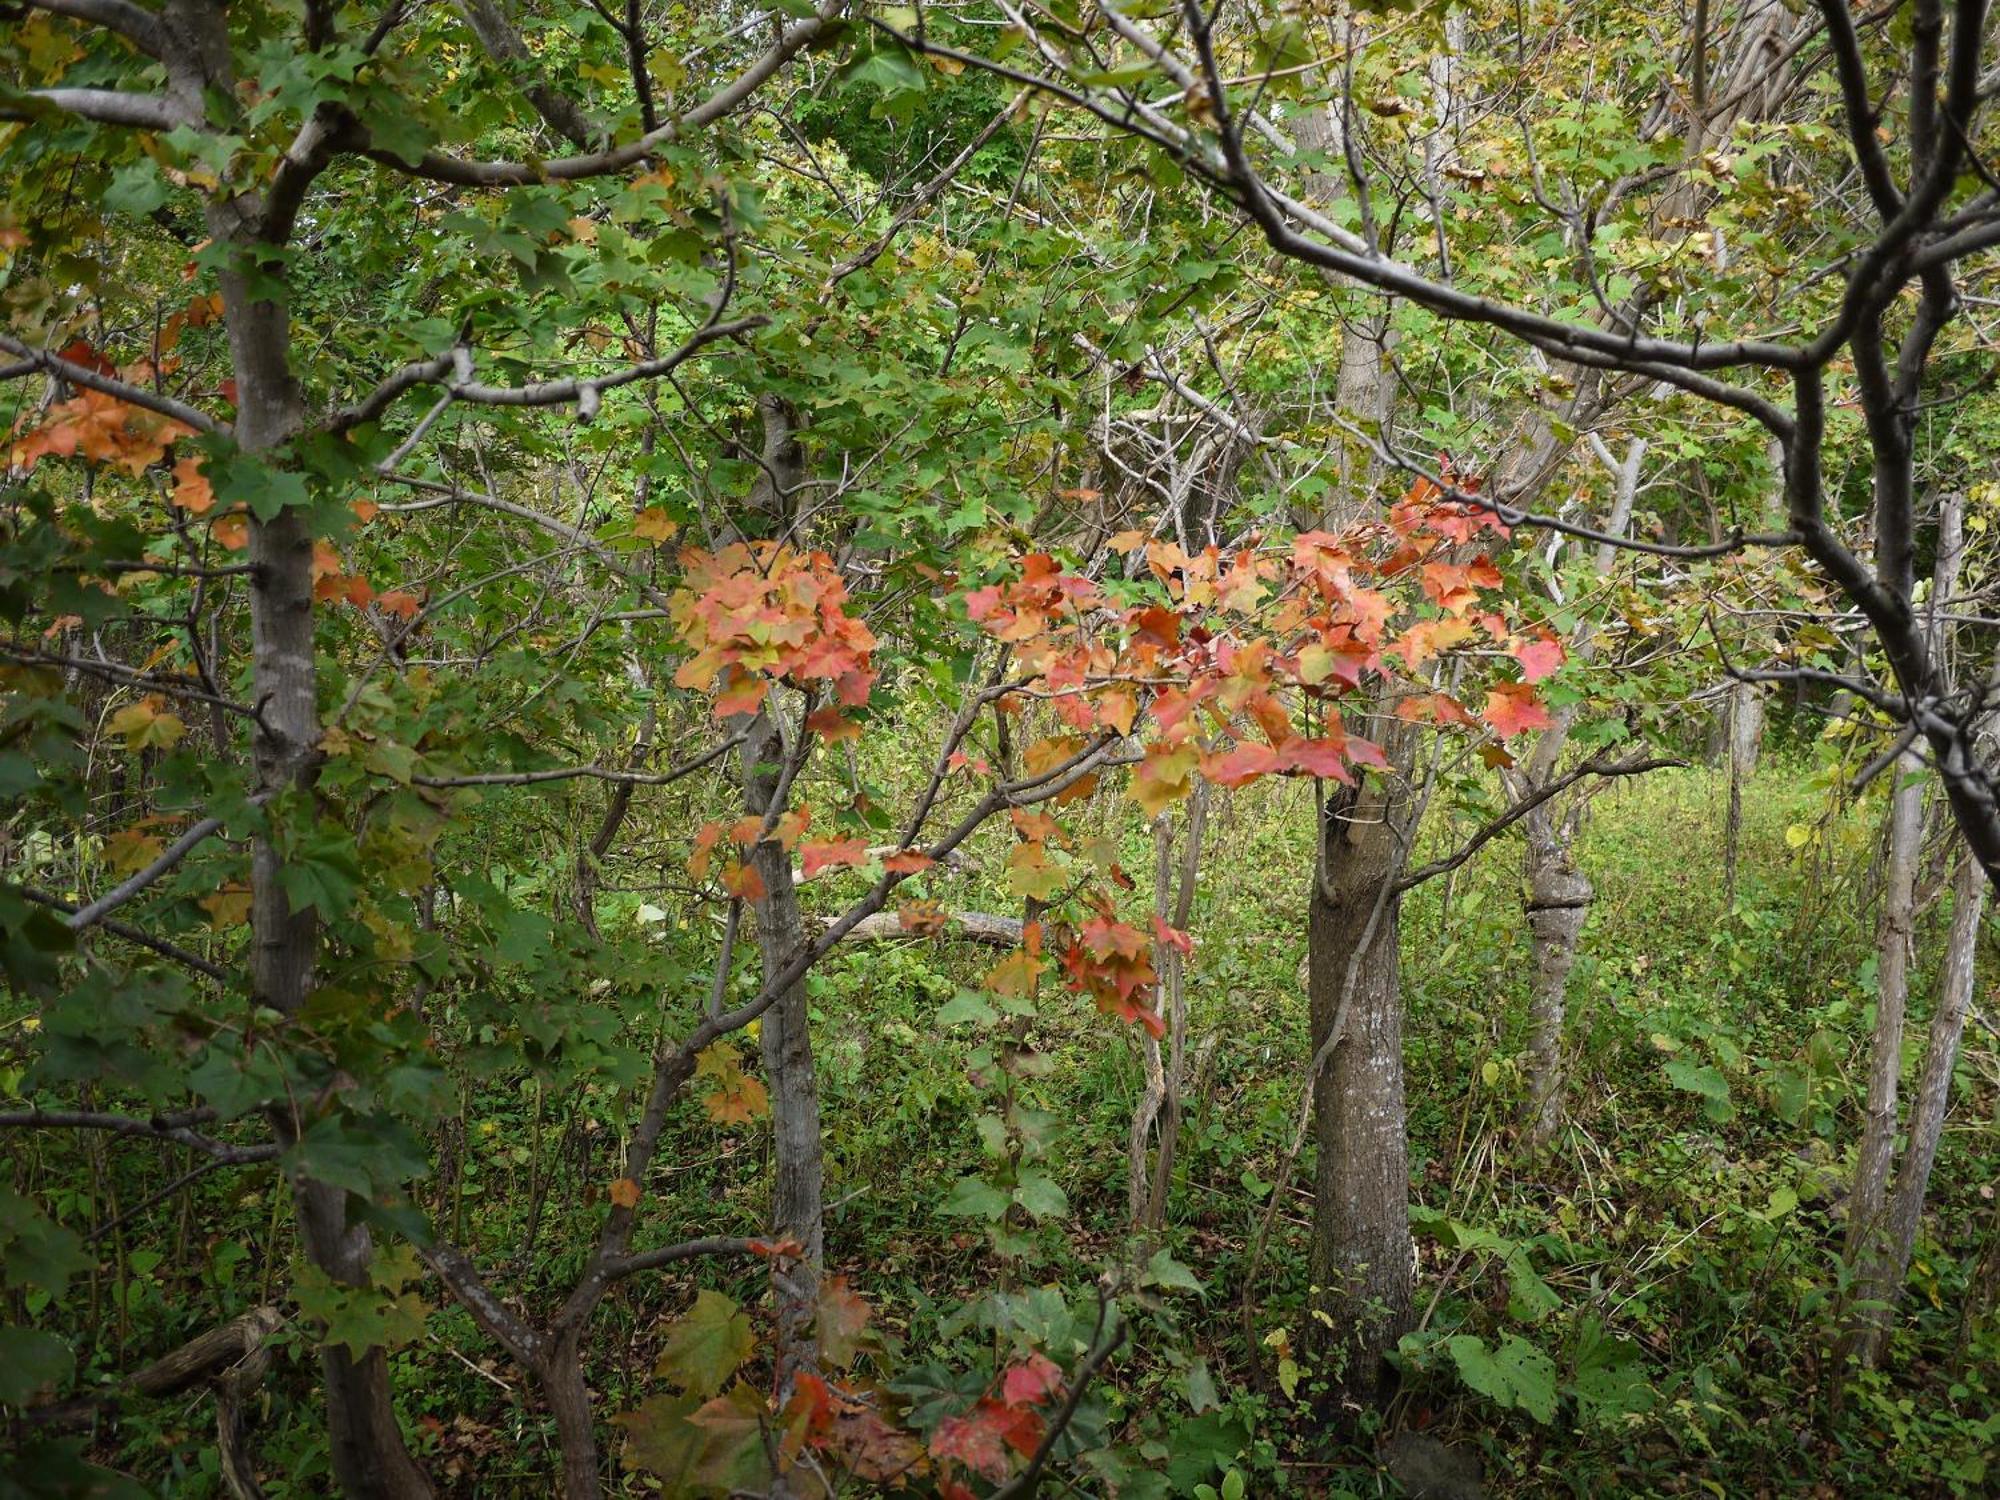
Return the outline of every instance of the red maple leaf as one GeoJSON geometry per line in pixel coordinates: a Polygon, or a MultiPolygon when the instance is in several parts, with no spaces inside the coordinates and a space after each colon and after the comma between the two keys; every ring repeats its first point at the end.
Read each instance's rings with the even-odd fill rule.
{"type": "Polygon", "coordinates": [[[1526,731],[1548,728],[1552,721],[1532,687],[1524,683],[1502,683],[1491,688],[1481,716],[1503,739],[1526,731]]]}

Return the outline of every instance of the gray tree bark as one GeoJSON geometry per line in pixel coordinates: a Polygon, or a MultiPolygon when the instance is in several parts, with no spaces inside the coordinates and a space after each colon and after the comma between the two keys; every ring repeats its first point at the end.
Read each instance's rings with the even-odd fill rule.
{"type": "Polygon", "coordinates": [[[1870,1255],[1860,1268],[1847,1338],[1849,1351],[1870,1366],[1880,1360],[1913,1255],[1928,1186],[1949,1108],[1953,1072],[1974,989],[1977,949],[1989,882],[1977,861],[1967,856],[1961,862],[1953,884],[1953,908],[1938,1004],[1930,1026],[1921,1076],[1912,1106],[1906,1146],[1880,1233],[1871,1239],[1870,1255]]]}
{"type": "MultiPolygon", "coordinates": [[[[261,787],[311,790],[320,737],[312,577],[313,539],[302,511],[290,508],[250,525],[253,696],[260,710],[253,758],[261,787]]],[[[219,279],[237,399],[235,442],[248,455],[272,452],[294,436],[304,421],[303,401],[292,370],[288,303],[265,254],[290,240],[292,203],[251,194],[209,200],[205,215],[211,238],[234,252],[219,279]]],[[[351,1500],[428,1500],[432,1488],[409,1454],[393,1410],[386,1358],[378,1348],[358,1357],[331,1343],[319,1351],[334,1481],[351,1500]]],[[[271,839],[260,836],[253,849],[251,978],[257,1002],[287,1017],[297,1015],[312,993],[320,936],[313,910],[293,910],[282,883],[284,856],[271,839]]],[[[369,1230],[349,1216],[346,1190],[291,1171],[290,1179],[301,1243],[311,1263],[341,1285],[366,1287],[374,1251],[369,1230]]],[[[169,87],[199,119],[206,89],[231,90],[230,49],[221,8],[177,0],[161,14],[169,87]]],[[[302,1124],[283,1103],[271,1110],[279,1140],[289,1146],[302,1124]]]]}
{"type": "MultiPolygon", "coordinates": [[[[1317,1153],[1311,1263],[1314,1348],[1329,1358],[1336,1399],[1349,1409],[1379,1405],[1393,1385],[1385,1356],[1412,1324],[1414,1249],[1409,1230],[1409,1182],[1399,958],[1400,899],[1395,891],[1411,809],[1407,776],[1370,776],[1326,803],[1310,900],[1308,982],[1314,1055],[1326,1055],[1315,1083],[1314,1130],[1317,1153]]],[[[1410,764],[1415,736],[1399,725],[1386,745],[1392,764],[1410,764]]]]}
{"type": "MultiPolygon", "coordinates": [[[[803,1248],[797,1259],[773,1264],[772,1279],[777,1315],[776,1389],[781,1406],[788,1398],[798,1373],[817,1370],[815,1316],[824,1252],[824,1169],[819,1099],[811,1041],[806,982],[801,975],[761,1017],[761,1047],[771,1103],[773,1165],[772,1236],[796,1240],[803,1248]]],[[[753,904],[763,973],[779,973],[806,943],[789,853],[769,838],[754,846],[749,861],[764,885],[764,896],[753,904]]],[[[754,816],[767,816],[785,794],[777,764],[786,758],[782,735],[768,708],[753,724],[742,750],[746,809],[754,816]]]]}
{"type": "Polygon", "coordinates": [[[1921,832],[1924,779],[1922,761],[1911,751],[1897,758],[1887,823],[1883,905],[1877,949],[1877,998],[1864,1117],[1853,1190],[1850,1195],[1846,1253],[1850,1266],[1864,1263],[1884,1229],[1884,1212],[1898,1124],[1898,1096],[1912,954],[1916,870],[1921,832]]]}

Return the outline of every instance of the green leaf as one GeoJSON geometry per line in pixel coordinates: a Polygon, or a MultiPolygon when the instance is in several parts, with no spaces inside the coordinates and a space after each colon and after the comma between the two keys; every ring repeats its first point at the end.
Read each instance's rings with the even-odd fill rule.
{"type": "Polygon", "coordinates": [[[40,1391],[58,1391],[73,1373],[75,1361],[69,1346],[60,1339],[43,1331],[0,1325],[0,1404],[24,1406],[40,1391]]]}
{"type": "Polygon", "coordinates": [[[1033,1171],[1022,1171],[1013,1195],[1014,1200],[1038,1220],[1065,1217],[1069,1211],[1069,1205],[1065,1192],[1046,1174],[1033,1171]]]}
{"type": "Polygon", "coordinates": [[[1542,1424],[1554,1420],[1557,1395],[1555,1366],[1548,1356],[1531,1343],[1515,1335],[1505,1335],[1496,1349],[1489,1349],[1483,1340],[1473,1335],[1456,1335],[1446,1342],[1461,1377],[1469,1387],[1489,1397],[1505,1408],[1522,1410],[1542,1424]]]}
{"type": "Polygon", "coordinates": [[[1162,1249],[1155,1252],[1148,1261],[1145,1283],[1169,1290],[1184,1290],[1198,1293],[1205,1289],[1190,1269],[1162,1249]]]}
{"type": "Polygon", "coordinates": [[[1718,1070],[1711,1066],[1697,1064],[1687,1059],[1674,1059],[1664,1066],[1669,1079],[1676,1087],[1715,1102],[1727,1102],[1730,1092],[1728,1082],[1718,1070]]]}
{"type": "Polygon", "coordinates": [[[980,995],[968,989],[960,989],[953,998],[939,1009],[937,1019],[940,1025],[948,1026],[965,1023],[991,1025],[998,1020],[998,1014],[980,995]]]}
{"type": "Polygon", "coordinates": [[[996,1222],[1004,1216],[1010,1204],[1008,1196],[981,1177],[968,1176],[959,1180],[939,1211],[946,1214],[977,1217],[996,1222]]]}
{"type": "Polygon", "coordinates": [[[1581,1327],[1571,1388],[1578,1401],[1580,1414],[1587,1419],[1607,1421],[1651,1410],[1655,1396],[1646,1380],[1643,1356],[1636,1342],[1605,1333],[1595,1319],[1587,1319],[1581,1327]]]}
{"type": "Polygon", "coordinates": [[[693,1309],[673,1324],[655,1372],[695,1395],[709,1397],[718,1394],[748,1356],[754,1343],[749,1318],[731,1298],[706,1288],[698,1293],[693,1309]]]}

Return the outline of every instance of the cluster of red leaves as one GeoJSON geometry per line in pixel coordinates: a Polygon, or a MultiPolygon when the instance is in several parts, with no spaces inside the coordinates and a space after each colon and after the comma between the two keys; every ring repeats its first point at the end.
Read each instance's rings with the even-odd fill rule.
{"type": "Polygon", "coordinates": [[[1079,731],[1151,732],[1129,788],[1149,817],[1190,791],[1194,774],[1233,788],[1272,774],[1351,780],[1354,766],[1384,766],[1378,747],[1329,724],[1313,736],[1299,728],[1297,709],[1337,699],[1373,680],[1399,683],[1398,714],[1413,720],[1488,729],[1504,738],[1550,722],[1531,685],[1560,667],[1563,647],[1546,629],[1517,629],[1497,597],[1503,576],[1479,544],[1483,534],[1507,535],[1498,520],[1422,481],[1382,519],[1343,532],[1301,532],[1283,550],[1252,543],[1226,555],[1214,546],[1192,556],[1175,544],[1128,533],[1113,539],[1114,549],[1139,551],[1164,600],[1118,606],[1101,586],[1039,553],[1022,559],[1017,576],[967,593],[969,618],[1014,648],[1014,658],[1065,724],[1079,731]],[[1523,680],[1492,684],[1479,714],[1434,685],[1425,669],[1439,656],[1462,648],[1518,660],[1523,680]]]}
{"type": "Polygon", "coordinates": [[[359,609],[373,603],[385,613],[405,621],[413,620],[421,608],[421,601],[416,593],[403,589],[386,590],[378,594],[373,585],[362,575],[348,571],[337,549],[324,540],[315,543],[312,570],[315,598],[321,602],[345,602],[359,609]]]}
{"type": "MultiPolygon", "coordinates": [[[[930,1434],[929,1451],[934,1459],[955,1463],[993,1483],[1005,1482],[1015,1466],[1010,1453],[1031,1459],[1041,1442],[1047,1425],[1040,1409],[1061,1393],[1063,1380],[1061,1368],[1037,1351],[1004,1371],[997,1395],[983,1396],[969,1412],[942,1419],[930,1434]]],[[[947,1500],[973,1500],[973,1490],[946,1472],[940,1474],[940,1493],[947,1500]]]]}
{"type": "MultiPolygon", "coordinates": [[[[87,460],[135,477],[167,461],[176,443],[195,434],[186,424],[103,393],[84,389],[71,399],[49,407],[34,420],[18,422],[7,454],[10,466],[29,471],[43,458],[87,460]]],[[[217,498],[200,453],[182,453],[172,461],[169,504],[198,518],[210,517],[211,534],[219,545],[233,552],[246,547],[249,535],[247,513],[239,504],[211,517],[217,498]]],[[[312,570],[315,598],[321,602],[346,602],[359,609],[373,603],[387,614],[408,621],[418,613],[422,601],[411,590],[395,589],[378,592],[364,576],[349,572],[330,542],[315,543],[312,570]]],[[[61,350],[61,357],[73,364],[141,386],[156,373],[150,362],[119,368],[80,339],[61,350]]],[[[183,328],[203,326],[221,314],[219,296],[197,296],[164,323],[158,346],[170,351],[183,328]]],[[[370,501],[355,505],[356,517],[365,523],[379,509],[370,501]]],[[[171,370],[176,359],[163,351],[159,372],[171,370]]],[[[228,382],[222,394],[234,400],[228,382]]]]}
{"type": "Polygon", "coordinates": [[[1102,1013],[1142,1025],[1156,1038],[1164,1035],[1165,1023],[1149,999],[1158,978],[1153,961],[1153,940],[1137,928],[1118,920],[1108,901],[1100,899],[1095,915],[1080,924],[1062,950],[1061,961],[1066,981],[1075,989],[1090,996],[1102,1013]]]}
{"type": "MultiPolygon", "coordinates": [[[[704,691],[720,684],[714,711],[719,719],[757,711],[772,683],[783,681],[799,688],[830,685],[838,704],[853,708],[866,704],[876,676],[870,657],[877,641],[864,622],[847,612],[848,590],[831,559],[824,552],[804,552],[770,541],[731,544],[713,552],[690,548],[682,554],[684,577],[671,601],[673,622],[693,653],[675,675],[678,686],[704,691]]],[[[831,704],[813,714],[810,727],[832,739],[851,729],[831,704]]]]}

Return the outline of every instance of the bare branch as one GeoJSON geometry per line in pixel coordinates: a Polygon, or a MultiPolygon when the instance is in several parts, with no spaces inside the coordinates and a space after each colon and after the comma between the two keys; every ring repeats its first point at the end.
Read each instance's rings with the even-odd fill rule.
{"type": "Polygon", "coordinates": [[[572,181],[619,172],[642,161],[658,149],[733,112],[787,62],[820,36],[845,8],[845,0],[823,0],[815,14],[786,28],[777,41],[741,74],[696,107],[623,145],[597,152],[543,162],[472,161],[431,153],[410,164],[383,150],[366,148],[368,155],[384,165],[419,177],[471,187],[515,187],[554,181],[572,181]]]}
{"type": "Polygon", "coordinates": [[[29,7],[93,24],[124,36],[149,55],[159,56],[161,41],[157,18],[140,6],[127,0],[25,0],[29,7]]]}
{"type": "Polygon", "coordinates": [[[275,1159],[281,1150],[275,1142],[241,1146],[220,1141],[192,1130],[189,1125],[214,1118],[213,1110],[190,1111],[176,1116],[134,1117],[94,1111],[49,1111],[30,1109],[0,1113],[0,1129],[62,1128],[105,1131],[120,1136],[164,1140],[196,1150],[230,1164],[244,1164],[275,1159]]]}
{"type": "Polygon", "coordinates": [[[1493,838],[1577,782],[1593,776],[1608,777],[1637,775],[1660,769],[1687,766],[1686,760],[1669,757],[1655,757],[1612,762],[1595,759],[1583,763],[1568,773],[1549,782],[1514,803],[1499,817],[1488,822],[1455,853],[1408,872],[1395,884],[1395,893],[1400,894],[1463,865],[1493,838]]]}
{"type": "MultiPolygon", "coordinates": [[[[45,350],[37,349],[6,333],[0,333],[0,349],[17,356],[37,369],[57,376],[72,385],[100,393],[171,418],[201,432],[226,435],[231,429],[193,406],[136,385],[112,378],[45,350]]],[[[19,371],[20,366],[8,366],[9,371],[19,371]]]]}
{"type": "MultiPolygon", "coordinates": [[[[96,925],[105,931],[191,969],[225,985],[231,977],[227,970],[199,956],[124,922],[113,919],[101,919],[96,925]]],[[[14,890],[29,902],[71,915],[80,909],[74,904],[32,887],[14,886],[14,890]]]]}
{"type": "Polygon", "coordinates": [[[22,91],[7,99],[0,99],[0,120],[33,121],[55,112],[99,124],[165,132],[182,125],[200,124],[167,95],[146,94],[110,89],[72,87],[22,91]]]}

